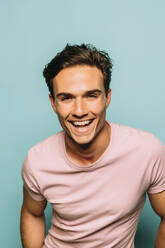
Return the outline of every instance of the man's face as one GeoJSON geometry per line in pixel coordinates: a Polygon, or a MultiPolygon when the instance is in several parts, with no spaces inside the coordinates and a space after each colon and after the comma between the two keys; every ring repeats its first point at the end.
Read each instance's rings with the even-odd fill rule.
{"type": "Polygon", "coordinates": [[[106,98],[103,80],[103,76],[101,71],[96,67],[85,65],[79,65],[77,66],[69,67],[61,70],[53,80],[53,86],[55,99],[49,96],[53,109],[58,116],[61,125],[68,137],[70,141],[74,141],[78,144],[87,144],[94,140],[97,135],[103,128],[105,124],[105,119],[106,109],[110,103],[111,91],[110,89],[106,98]]]}

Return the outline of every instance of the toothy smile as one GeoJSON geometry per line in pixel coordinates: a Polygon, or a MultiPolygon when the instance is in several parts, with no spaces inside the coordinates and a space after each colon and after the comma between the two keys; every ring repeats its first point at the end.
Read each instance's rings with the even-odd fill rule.
{"type": "Polygon", "coordinates": [[[94,119],[90,120],[82,121],[70,121],[70,123],[76,127],[83,127],[87,126],[92,123],[94,119]]]}

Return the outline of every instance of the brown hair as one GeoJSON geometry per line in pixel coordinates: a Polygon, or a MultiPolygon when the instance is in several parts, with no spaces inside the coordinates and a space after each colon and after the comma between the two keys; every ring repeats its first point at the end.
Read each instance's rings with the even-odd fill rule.
{"type": "Polygon", "coordinates": [[[104,80],[104,84],[106,95],[107,93],[110,85],[112,69],[112,62],[108,54],[104,51],[97,50],[95,47],[89,44],[73,45],[71,45],[67,44],[65,48],[54,57],[45,67],[43,71],[43,75],[47,84],[49,91],[54,99],[53,85],[52,81],[55,76],[63,69],[69,67],[77,65],[86,65],[95,66],[102,71],[104,80]]]}

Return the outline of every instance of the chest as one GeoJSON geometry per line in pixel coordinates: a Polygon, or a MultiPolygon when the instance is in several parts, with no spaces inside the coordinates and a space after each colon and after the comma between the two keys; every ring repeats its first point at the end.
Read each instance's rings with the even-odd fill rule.
{"type": "Polygon", "coordinates": [[[130,170],[126,170],[120,171],[111,169],[110,171],[108,167],[104,167],[94,171],[86,171],[79,173],[67,173],[65,174],[61,173],[55,174],[51,177],[47,186],[44,191],[45,196],[52,205],[53,206],[53,210],[57,213],[59,217],[68,221],[75,220],[86,217],[94,218],[97,216],[116,216],[120,217],[128,215],[134,213],[140,206],[144,204],[145,198],[145,186],[143,182],[143,175],[137,175],[136,171],[133,176],[130,177],[130,170]]]}

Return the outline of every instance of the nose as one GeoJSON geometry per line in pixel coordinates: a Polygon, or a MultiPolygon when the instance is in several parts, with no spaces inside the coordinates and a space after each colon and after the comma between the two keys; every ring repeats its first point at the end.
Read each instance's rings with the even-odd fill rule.
{"type": "Polygon", "coordinates": [[[74,106],[72,113],[73,116],[80,119],[81,118],[86,117],[84,116],[88,115],[86,107],[86,105],[83,100],[84,99],[75,99],[74,106]]]}

